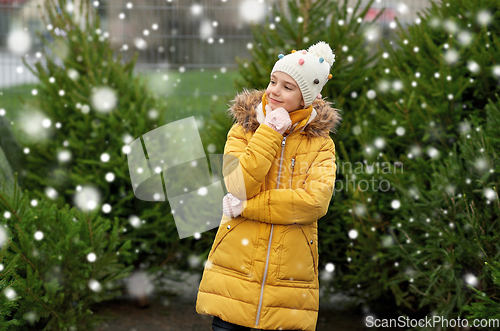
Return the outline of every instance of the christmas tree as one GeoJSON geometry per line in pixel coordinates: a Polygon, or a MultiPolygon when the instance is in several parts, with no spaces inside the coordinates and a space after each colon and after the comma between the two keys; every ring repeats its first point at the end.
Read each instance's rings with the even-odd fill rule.
{"type": "MultiPolygon", "coordinates": [[[[351,154],[351,159],[363,165],[359,173],[352,172],[355,189],[345,203],[351,205],[350,213],[343,218],[349,228],[350,244],[346,243],[347,263],[337,259],[337,269],[357,297],[368,303],[376,299],[393,297],[402,314],[414,312],[438,315],[448,319],[462,316],[473,295],[467,284],[483,288],[488,296],[493,296],[496,290],[484,269],[484,262],[492,263],[499,255],[490,243],[497,241],[498,207],[498,102],[500,68],[494,61],[500,54],[498,11],[498,1],[435,3],[410,26],[400,30],[394,41],[385,41],[382,55],[374,69],[377,89],[362,96],[373,105],[369,112],[356,112],[356,121],[352,131],[361,149],[361,155],[351,154]],[[375,189],[363,184],[375,183],[375,189]]],[[[374,304],[370,304],[372,313],[380,313],[374,304]]]]}
{"type": "Polygon", "coordinates": [[[31,329],[40,327],[55,330],[88,330],[100,322],[100,318],[94,317],[90,308],[93,303],[113,298],[123,291],[122,279],[130,274],[132,266],[126,267],[118,261],[120,255],[130,255],[131,246],[129,241],[124,242],[120,241],[119,235],[122,230],[117,219],[111,222],[98,216],[96,212],[84,213],[67,206],[59,208],[50,200],[33,198],[27,191],[23,192],[15,184],[13,195],[0,190],[0,244],[2,248],[0,252],[0,287],[5,295],[0,297],[2,308],[0,315],[0,326],[16,325],[31,329]]]}
{"type": "Polygon", "coordinates": [[[159,201],[142,201],[134,196],[127,160],[130,143],[163,124],[164,115],[167,110],[165,102],[148,90],[146,80],[132,74],[138,53],[129,62],[123,63],[121,53],[115,55],[110,47],[109,34],[101,28],[100,19],[90,1],[82,1],[79,10],[70,11],[67,0],[58,4],[47,0],[43,8],[45,24],[50,34],[50,40],[39,34],[46,47],[43,58],[46,63],[38,62],[32,67],[25,63],[40,82],[33,102],[26,105],[22,112],[22,126],[16,128],[16,135],[26,153],[25,160],[26,169],[22,174],[25,188],[41,197],[46,196],[55,201],[59,207],[68,204],[84,211],[98,212],[103,217],[113,219],[118,218],[123,230],[123,240],[131,239],[134,253],[127,262],[145,267],[152,265],[164,267],[167,261],[182,268],[187,266],[185,259],[177,258],[193,252],[193,244],[179,245],[179,237],[168,203],[159,201]],[[163,233],[157,236],[158,229],[163,233]]]}

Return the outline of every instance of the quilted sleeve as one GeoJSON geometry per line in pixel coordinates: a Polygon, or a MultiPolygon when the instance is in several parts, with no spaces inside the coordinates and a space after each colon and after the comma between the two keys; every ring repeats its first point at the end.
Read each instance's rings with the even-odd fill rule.
{"type": "Polygon", "coordinates": [[[223,174],[226,187],[228,191],[241,200],[245,200],[250,199],[255,196],[260,192],[262,182],[268,173],[273,161],[279,150],[283,136],[266,125],[260,125],[249,141],[241,124],[235,124],[229,132],[224,151],[223,170],[223,174]]]}
{"type": "Polygon", "coordinates": [[[303,184],[301,188],[293,189],[273,189],[264,191],[251,198],[244,202],[242,216],[246,218],[253,219],[262,222],[287,225],[294,224],[310,224],[324,216],[327,212],[333,193],[336,175],[335,150],[335,146],[332,139],[328,138],[321,148],[316,158],[310,168],[303,184]]]}

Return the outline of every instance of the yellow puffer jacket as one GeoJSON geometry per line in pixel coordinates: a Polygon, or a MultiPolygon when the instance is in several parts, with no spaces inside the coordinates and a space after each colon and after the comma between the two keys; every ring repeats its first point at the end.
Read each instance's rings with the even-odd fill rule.
{"type": "Polygon", "coordinates": [[[245,192],[239,192],[236,178],[224,177],[229,192],[240,198],[246,194],[247,202],[242,214],[236,218],[223,217],[207,260],[197,296],[196,310],[199,314],[217,316],[225,321],[252,328],[268,330],[315,330],[319,310],[318,245],[317,220],[326,214],[333,194],[336,169],[334,144],[328,132],[334,132],[340,120],[337,110],[330,107],[329,103],[318,99],[313,104],[313,110],[305,126],[292,128],[288,135],[283,136],[263,123],[265,119],[261,102],[264,91],[245,90],[236,96],[229,111],[231,116],[238,122],[229,131],[224,153],[237,157],[243,174],[245,192]]]}

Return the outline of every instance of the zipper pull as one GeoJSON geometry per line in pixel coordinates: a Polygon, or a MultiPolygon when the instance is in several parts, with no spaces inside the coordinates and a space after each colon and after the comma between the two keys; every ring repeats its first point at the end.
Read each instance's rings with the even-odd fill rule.
{"type": "Polygon", "coordinates": [[[293,158],[292,160],[291,167],[294,168],[295,164],[295,159],[293,158]]]}
{"type": "Polygon", "coordinates": [[[285,146],[285,142],[287,137],[285,136],[282,141],[281,146],[284,147],[285,146]]]}

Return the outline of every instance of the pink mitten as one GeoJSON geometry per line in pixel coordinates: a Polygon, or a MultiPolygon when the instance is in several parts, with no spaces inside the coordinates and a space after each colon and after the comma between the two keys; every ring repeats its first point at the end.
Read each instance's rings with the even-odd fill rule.
{"type": "Polygon", "coordinates": [[[266,105],[266,113],[265,124],[273,129],[283,135],[283,133],[291,127],[292,122],[288,113],[285,108],[281,107],[277,108],[274,110],[268,105],[266,105]]]}
{"type": "Polygon", "coordinates": [[[243,201],[234,196],[230,193],[229,193],[223,197],[223,214],[232,218],[236,217],[240,215],[243,209],[243,201]]]}

